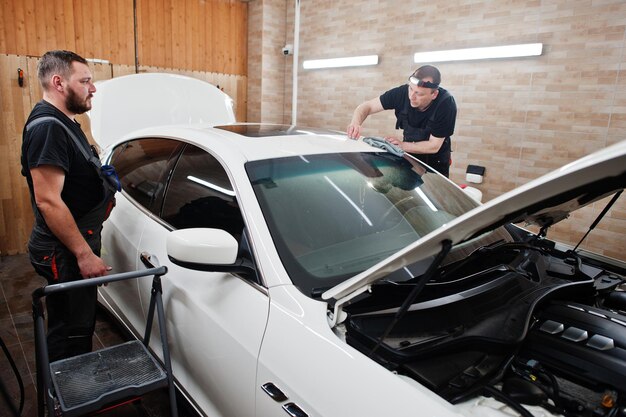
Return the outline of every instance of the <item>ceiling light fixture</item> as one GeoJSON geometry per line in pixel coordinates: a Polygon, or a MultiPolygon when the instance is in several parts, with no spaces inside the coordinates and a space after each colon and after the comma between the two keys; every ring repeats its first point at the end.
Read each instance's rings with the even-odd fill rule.
{"type": "Polygon", "coordinates": [[[529,44],[523,44],[489,47],[472,48],[414,53],[414,63],[425,63],[451,61],[474,60],[480,59],[503,58],[531,56],[536,56],[541,55],[543,43],[531,43],[529,44]]]}
{"type": "Polygon", "coordinates": [[[334,68],[339,67],[364,66],[378,64],[378,55],[369,55],[367,56],[362,56],[338,58],[327,59],[307,60],[303,61],[303,68],[306,69],[334,68]]]}

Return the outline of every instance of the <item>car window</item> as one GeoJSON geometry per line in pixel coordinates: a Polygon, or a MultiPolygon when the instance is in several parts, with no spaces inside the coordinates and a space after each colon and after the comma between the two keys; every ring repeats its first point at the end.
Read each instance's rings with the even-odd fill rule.
{"type": "Polygon", "coordinates": [[[219,162],[207,152],[192,145],[187,145],[177,163],[166,191],[161,215],[162,219],[178,229],[198,227],[223,229],[239,240],[244,226],[243,219],[236,200],[234,191],[226,172],[219,162]]]}
{"type": "Polygon", "coordinates": [[[149,138],[130,141],[117,146],[112,154],[110,162],[115,167],[124,191],[140,204],[157,214],[160,206],[158,202],[164,191],[164,183],[167,178],[168,168],[173,158],[182,148],[183,144],[177,140],[149,138]]]}

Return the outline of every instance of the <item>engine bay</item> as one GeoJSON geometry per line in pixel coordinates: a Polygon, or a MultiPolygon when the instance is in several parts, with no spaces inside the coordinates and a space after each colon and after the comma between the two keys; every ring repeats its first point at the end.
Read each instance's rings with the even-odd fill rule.
{"type": "Polygon", "coordinates": [[[347,343],[394,372],[412,378],[452,403],[459,403],[480,395],[498,399],[523,415],[530,416],[524,405],[540,406],[553,413],[569,416],[626,416],[626,281],[622,268],[601,265],[574,252],[558,250],[549,240],[532,239],[525,242],[505,243],[477,251],[463,260],[443,266],[426,284],[399,321],[394,319],[410,288],[416,286],[420,277],[401,282],[384,281],[372,287],[372,293],[346,307],[345,335],[347,343]]]}

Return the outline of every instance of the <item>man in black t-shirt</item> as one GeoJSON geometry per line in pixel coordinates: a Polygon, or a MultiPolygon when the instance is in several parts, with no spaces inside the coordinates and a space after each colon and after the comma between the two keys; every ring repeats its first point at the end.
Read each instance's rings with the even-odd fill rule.
{"type": "Polygon", "coordinates": [[[397,120],[396,129],[403,129],[403,137],[385,136],[386,140],[426,163],[447,177],[449,173],[451,145],[451,136],[454,131],[457,110],[454,99],[451,94],[439,86],[441,79],[439,70],[435,66],[425,65],[416,70],[409,78],[408,84],[391,89],[380,96],[360,104],[355,110],[351,121],[347,129],[347,134],[350,138],[358,139],[361,132],[361,127],[367,116],[386,110],[394,109],[397,120]]]}
{"type": "MultiPolygon", "coordinates": [[[[102,177],[99,162],[74,116],[91,109],[91,98],[96,89],[86,60],[73,52],[57,50],[45,53],[38,64],[38,77],[43,90],[43,100],[36,104],[27,120],[23,133],[21,165],[29,187],[35,222],[28,244],[30,259],[37,273],[52,284],[105,275],[110,269],[100,257],[100,234],[103,223],[114,203],[113,194],[102,177]]],[[[46,300],[48,315],[48,348],[50,362],[90,351],[95,322],[96,292],[95,287],[50,294],[46,300]]]]}

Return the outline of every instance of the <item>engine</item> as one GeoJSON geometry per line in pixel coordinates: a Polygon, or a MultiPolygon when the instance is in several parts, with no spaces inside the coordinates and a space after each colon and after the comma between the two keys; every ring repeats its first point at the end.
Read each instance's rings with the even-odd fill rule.
{"type": "Polygon", "coordinates": [[[525,415],[524,406],[540,406],[552,413],[580,417],[586,416],[609,417],[626,416],[626,295],[623,276],[595,266],[585,266],[575,254],[532,248],[527,250],[512,246],[453,272],[441,274],[445,279],[429,283],[401,320],[389,326],[410,283],[388,283],[373,290],[371,296],[352,305],[345,323],[347,342],[389,369],[413,379],[454,404],[480,396],[493,397],[525,415]]]}
{"type": "MultiPolygon", "coordinates": [[[[543,392],[550,393],[559,408],[571,413],[580,413],[584,411],[599,416],[606,415],[607,411],[617,406],[626,396],[626,316],[614,310],[602,309],[574,302],[553,302],[536,314],[536,320],[512,366],[514,377],[533,382],[543,392]]],[[[523,387],[528,384],[508,385],[505,379],[504,391],[515,397],[528,397],[529,395],[523,387]]],[[[615,292],[616,298],[624,298],[626,293],[615,292]]],[[[626,302],[619,310],[626,311],[626,302]]],[[[541,393],[534,401],[539,403],[541,393]]]]}

